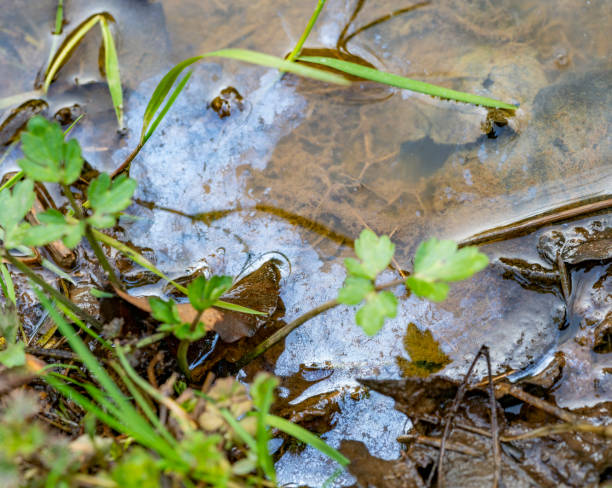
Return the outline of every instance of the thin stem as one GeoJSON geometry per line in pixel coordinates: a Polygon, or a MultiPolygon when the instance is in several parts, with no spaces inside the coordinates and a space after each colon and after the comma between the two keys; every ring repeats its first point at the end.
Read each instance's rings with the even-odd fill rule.
{"type": "Polygon", "coordinates": [[[133,160],[138,154],[144,145],[144,142],[140,142],[132,152],[120,166],[111,174],[111,178],[113,179],[123,172],[129,170],[130,165],[133,160]]]}
{"type": "Polygon", "coordinates": [[[319,0],[317,6],[314,11],[302,35],[287,59],[289,61],[295,61],[300,54],[303,46],[315,24],[325,4],[326,0],[319,0]]]}
{"type": "MultiPolygon", "coordinates": [[[[189,347],[192,342],[187,339],[182,339],[179,344],[177,352],[177,361],[180,368],[190,382],[192,378],[191,373],[189,366],[187,355],[189,347]]],[[[190,327],[190,331],[193,332],[196,328],[205,310],[200,310],[197,315],[192,322],[190,327]]]]}
{"type": "Polygon", "coordinates": [[[97,330],[102,330],[103,324],[69,300],[62,294],[56,290],[27,266],[11,255],[7,252],[4,253],[4,258],[26,275],[35,283],[40,286],[43,290],[73,312],[79,317],[90,324],[97,330]]]}
{"type": "MultiPolygon", "coordinates": [[[[309,320],[326,311],[336,307],[341,304],[336,300],[330,300],[310,310],[280,329],[258,345],[253,349],[241,357],[236,364],[236,369],[240,370],[253,360],[265,352],[273,346],[282,340],[295,329],[309,320]]],[[[404,283],[404,279],[398,279],[393,281],[377,286],[375,290],[379,291],[398,286],[404,283]]]]}
{"type": "MultiPolygon", "coordinates": [[[[108,276],[111,283],[120,289],[123,289],[122,285],[111,266],[98,242],[93,235],[91,226],[86,222],[85,232],[85,236],[98,260],[108,276]]],[[[82,210],[69,186],[70,185],[62,184],[62,188],[72,207],[78,220],[84,221],[85,217],[82,210]]]]}

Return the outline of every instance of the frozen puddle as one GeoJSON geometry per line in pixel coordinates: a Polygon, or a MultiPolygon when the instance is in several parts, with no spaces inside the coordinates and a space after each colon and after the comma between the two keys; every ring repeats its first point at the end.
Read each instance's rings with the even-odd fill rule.
{"type": "MultiPolygon", "coordinates": [[[[550,346],[550,309],[560,305],[553,295],[541,295],[536,302],[518,284],[506,283],[501,293],[497,271],[485,271],[480,279],[456,286],[445,306],[434,306],[413,297],[400,301],[399,317],[387,323],[376,337],[367,337],[354,323],[354,310],[340,307],[315,318],[289,335],[274,372],[281,377],[298,373],[300,365],[334,371],[325,379],[315,383],[291,403],[296,403],[315,395],[340,389],[344,392],[331,430],[322,437],[336,448],[344,438],[363,442],[371,454],[383,459],[397,459],[401,448],[395,439],[405,426],[407,417],[393,409],[393,400],[373,392],[359,401],[351,398],[359,377],[397,379],[401,376],[395,358],[406,355],[402,340],[409,322],[431,330],[436,338],[445,337],[440,346],[454,361],[445,372],[461,376],[484,336],[489,338],[495,369],[524,365],[550,346]],[[513,309],[518,299],[524,304],[518,312],[513,309]]],[[[218,65],[206,65],[197,71],[169,115],[132,166],[131,174],[140,183],[135,197],[190,214],[251,206],[256,203],[246,192],[251,167],[263,171],[279,140],[300,124],[308,110],[307,102],[286,83],[279,83],[279,74],[270,70],[258,79],[248,69],[229,79],[218,65]],[[236,87],[246,100],[244,111],[236,110],[224,120],[206,105],[228,85],[236,87]]],[[[238,275],[246,263],[272,251],[281,251],[291,262],[292,274],[284,279],[281,290],[287,322],[327,300],[334,298],[345,277],[341,260],[324,262],[303,238],[298,228],[269,214],[247,210],[227,214],[208,226],[173,213],[135,206],[132,210],[140,219],[123,223],[129,239],[135,244],[155,251],[158,266],[173,277],[191,268],[208,267],[213,274],[238,275]]],[[[337,465],[309,447],[299,455],[287,453],[277,463],[279,482],[319,486],[336,471],[337,465]]],[[[148,99],[135,93],[127,100],[129,128],[136,133],[148,99]]],[[[347,472],[335,481],[340,486],[355,482],[347,472]]],[[[137,92],[151,93],[156,83],[150,80],[137,92]]],[[[113,164],[118,165],[127,154],[125,150],[115,152],[113,164]]],[[[391,273],[380,280],[392,279],[391,273]]]]}

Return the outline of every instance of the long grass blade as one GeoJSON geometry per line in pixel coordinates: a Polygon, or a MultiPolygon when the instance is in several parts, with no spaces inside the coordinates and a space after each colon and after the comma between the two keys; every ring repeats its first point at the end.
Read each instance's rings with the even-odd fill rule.
{"type": "Polygon", "coordinates": [[[16,305],[16,295],[14,285],[12,278],[8,269],[4,263],[0,262],[0,272],[2,276],[0,283],[3,292],[6,298],[14,305],[16,305]]]}
{"type": "Polygon", "coordinates": [[[302,48],[304,44],[311,32],[327,0],[318,0],[318,3],[303,33],[296,45],[288,57],[288,61],[295,61],[301,53],[302,48]]]}
{"type": "Polygon", "coordinates": [[[248,447],[254,451],[258,450],[255,438],[253,438],[231,414],[227,409],[221,409],[220,412],[223,417],[229,425],[234,431],[237,435],[248,447]]]}
{"type": "Polygon", "coordinates": [[[427,83],[384,72],[368,67],[342,60],[333,58],[314,56],[302,56],[297,60],[316,64],[323,65],[364,79],[408,90],[446,99],[494,108],[504,109],[514,111],[517,107],[513,105],[493,99],[441,87],[427,83]]]}
{"type": "Polygon", "coordinates": [[[62,334],[67,340],[73,350],[82,360],[84,364],[97,380],[116,405],[121,414],[121,422],[130,427],[130,434],[140,442],[153,448],[161,454],[169,455],[171,459],[175,458],[174,450],[155,432],[151,426],[126,399],[119,388],[97,360],[85,344],[51,304],[48,298],[38,288],[34,287],[35,292],[42,305],[48,312],[62,334]]]}
{"type": "Polygon", "coordinates": [[[338,451],[327,444],[321,439],[307,430],[283,418],[274,415],[268,414],[265,418],[268,425],[281,431],[311,446],[337,462],[345,468],[351,461],[338,451]]]}
{"type": "Polygon", "coordinates": [[[185,69],[201,59],[201,56],[197,56],[185,60],[179,63],[170,70],[162,79],[158,84],[152,95],[146,108],[143,118],[143,123],[140,140],[143,145],[145,141],[145,136],[148,132],[149,126],[155,115],[163,103],[175,82],[180,75],[185,69]]]}
{"type": "Polygon", "coordinates": [[[114,40],[109,25],[108,20],[105,16],[101,16],[100,20],[105,56],[105,70],[108,87],[110,92],[120,131],[124,127],[123,118],[123,96],[120,75],[119,64],[114,40]]]}
{"type": "Polygon", "coordinates": [[[193,72],[191,70],[178,84],[168,99],[166,103],[147,131],[145,135],[143,140],[143,144],[147,142],[167,113],[176,100],[178,96],[182,91],[190,78],[193,72]]]}
{"type": "Polygon", "coordinates": [[[68,36],[64,42],[60,47],[54,56],[45,74],[43,90],[46,94],[51,83],[59,70],[66,62],[70,57],[74,50],[93,26],[102,18],[102,14],[94,14],[82,23],[72,32],[68,36]]]}
{"type": "Polygon", "coordinates": [[[56,11],[56,18],[55,29],[53,33],[56,36],[61,34],[62,33],[63,21],[63,0],[58,0],[58,5],[56,11]]]}
{"type": "Polygon", "coordinates": [[[350,81],[343,76],[298,63],[255,51],[240,49],[224,49],[208,53],[202,55],[203,58],[212,57],[219,57],[241,61],[266,67],[275,68],[279,70],[292,73],[301,76],[329,83],[347,86],[350,86],[350,81]]]}

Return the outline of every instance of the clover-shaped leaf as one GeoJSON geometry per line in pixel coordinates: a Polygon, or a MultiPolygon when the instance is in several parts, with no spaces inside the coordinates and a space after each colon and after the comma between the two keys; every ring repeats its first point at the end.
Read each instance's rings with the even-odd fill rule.
{"type": "Polygon", "coordinates": [[[64,135],[58,123],[49,121],[41,116],[35,116],[28,122],[27,129],[21,134],[22,148],[24,157],[17,162],[27,177],[35,181],[41,181],[69,185],[75,182],[81,174],[83,163],[80,146],[75,139],[64,142],[64,135]]]}
{"type": "Polygon", "coordinates": [[[149,304],[151,308],[151,313],[154,318],[163,323],[172,325],[179,324],[183,321],[181,321],[176,303],[172,300],[166,301],[156,297],[151,297],[149,300],[149,304]]]}
{"type": "Polygon", "coordinates": [[[376,293],[371,293],[367,295],[365,304],[356,314],[356,323],[363,329],[365,333],[371,336],[376,334],[382,327],[386,318],[392,318],[396,316],[397,312],[397,300],[394,294],[388,290],[376,293]]]}
{"type": "Polygon", "coordinates": [[[69,221],[62,213],[54,209],[50,209],[37,215],[41,225],[34,226],[28,229],[24,238],[24,244],[35,247],[44,245],[61,239],[67,247],[74,248],[79,243],[85,232],[85,223],[73,219],[69,221]]]}
{"type": "Polygon", "coordinates": [[[12,191],[8,188],[0,191],[0,238],[3,240],[5,248],[15,248],[22,244],[25,233],[30,226],[22,220],[30,210],[34,201],[35,195],[33,189],[33,182],[29,180],[25,180],[15,185],[12,191]]]}
{"type": "Polygon", "coordinates": [[[353,275],[374,280],[378,274],[386,268],[390,263],[393,257],[395,249],[395,245],[391,242],[388,236],[382,236],[378,237],[374,232],[368,229],[364,229],[355,243],[355,252],[362,262],[360,262],[352,258],[347,258],[344,262],[349,273],[353,275]]]}
{"type": "Polygon", "coordinates": [[[208,280],[200,275],[187,286],[189,300],[191,304],[196,310],[201,312],[212,306],[232,285],[232,278],[228,276],[213,276],[208,280]]]}
{"type": "Polygon", "coordinates": [[[489,261],[487,256],[479,251],[476,247],[470,246],[459,249],[455,242],[448,240],[439,241],[433,238],[420,244],[415,255],[413,274],[407,278],[406,285],[417,295],[428,298],[433,301],[442,301],[447,297],[449,289],[448,283],[462,280],[470,277],[487,266],[489,261]]]}
{"type": "Polygon", "coordinates": [[[97,228],[104,228],[113,227],[116,223],[117,214],[126,209],[131,203],[131,199],[137,185],[136,181],[123,174],[117,177],[113,182],[107,173],[102,173],[98,177],[91,181],[87,192],[90,205],[94,212],[88,220],[91,225],[97,228]]]}
{"type": "Polygon", "coordinates": [[[348,305],[356,305],[365,299],[366,295],[374,290],[374,286],[371,280],[357,276],[348,276],[345,281],[343,288],[340,289],[338,295],[338,302],[348,305]]]}

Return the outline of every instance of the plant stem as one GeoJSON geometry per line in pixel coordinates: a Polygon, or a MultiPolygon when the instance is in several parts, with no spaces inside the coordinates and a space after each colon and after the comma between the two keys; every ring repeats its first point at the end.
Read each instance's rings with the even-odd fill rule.
{"type": "Polygon", "coordinates": [[[138,154],[144,145],[144,142],[139,142],[139,143],[122,164],[111,174],[111,178],[113,179],[123,172],[129,170],[130,165],[133,160],[138,154]]]}
{"type": "MultiPolygon", "coordinates": [[[[192,378],[191,373],[189,368],[188,359],[187,357],[188,349],[191,343],[191,341],[187,339],[182,339],[179,344],[177,352],[177,361],[180,368],[190,382],[192,378]]],[[[201,310],[194,319],[191,324],[190,329],[192,333],[195,330],[205,310],[201,310]]]]}
{"type": "MultiPolygon", "coordinates": [[[[86,222],[85,232],[85,236],[98,260],[108,276],[111,283],[120,289],[123,289],[122,285],[111,266],[98,242],[93,235],[91,226],[86,222]]],[[[70,185],[62,184],[62,188],[71,205],[75,212],[76,217],[81,221],[86,220],[82,210],[69,186],[70,185]]]]}
{"type": "Polygon", "coordinates": [[[326,0],[318,0],[318,3],[303,33],[294,48],[286,60],[290,61],[295,61],[300,54],[303,46],[316,22],[325,4],[326,0]]]}
{"type": "Polygon", "coordinates": [[[103,324],[76,305],[55,289],[39,276],[35,273],[27,266],[11,255],[7,252],[4,253],[4,258],[26,275],[35,283],[40,286],[43,290],[65,306],[73,312],[79,317],[90,324],[97,330],[102,330],[103,324]]]}
{"type": "MultiPolygon", "coordinates": [[[[235,365],[237,370],[240,370],[253,360],[265,352],[270,348],[285,338],[291,332],[304,323],[322,313],[333,308],[341,304],[336,300],[330,300],[310,310],[283,327],[240,358],[235,365]]],[[[376,290],[379,291],[398,286],[404,283],[405,279],[398,279],[376,287],[376,290]]]]}

